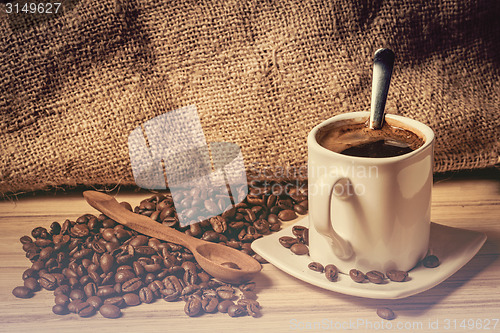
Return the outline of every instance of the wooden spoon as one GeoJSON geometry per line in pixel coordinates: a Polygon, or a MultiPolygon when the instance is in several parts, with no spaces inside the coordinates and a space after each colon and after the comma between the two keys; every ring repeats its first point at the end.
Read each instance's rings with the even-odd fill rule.
{"type": "Polygon", "coordinates": [[[114,198],[104,193],[93,191],[85,191],[83,195],[87,202],[96,209],[119,223],[143,234],[163,240],[181,245],[189,249],[193,254],[199,265],[208,273],[214,277],[224,282],[233,283],[237,284],[250,280],[254,274],[258,273],[262,267],[260,263],[248,255],[240,251],[224,245],[205,241],[192,237],[155,221],[149,217],[131,212],[118,203],[114,198]],[[221,264],[228,264],[231,265],[235,264],[241,269],[231,268],[221,264]]]}

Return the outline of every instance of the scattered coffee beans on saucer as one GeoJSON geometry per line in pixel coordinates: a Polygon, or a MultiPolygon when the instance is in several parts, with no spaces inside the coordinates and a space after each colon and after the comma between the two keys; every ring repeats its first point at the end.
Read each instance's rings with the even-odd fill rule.
{"type": "Polygon", "coordinates": [[[427,255],[422,261],[423,266],[429,268],[434,268],[439,266],[440,264],[440,262],[437,256],[433,255],[427,255]]]}

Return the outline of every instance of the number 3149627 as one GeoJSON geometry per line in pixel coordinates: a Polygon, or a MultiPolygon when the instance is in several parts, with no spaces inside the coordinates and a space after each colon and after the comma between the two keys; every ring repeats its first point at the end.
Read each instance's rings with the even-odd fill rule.
{"type": "Polygon", "coordinates": [[[37,14],[57,14],[60,8],[61,3],[26,3],[22,4],[16,3],[6,3],[6,13],[9,14],[14,13],[37,14]]]}

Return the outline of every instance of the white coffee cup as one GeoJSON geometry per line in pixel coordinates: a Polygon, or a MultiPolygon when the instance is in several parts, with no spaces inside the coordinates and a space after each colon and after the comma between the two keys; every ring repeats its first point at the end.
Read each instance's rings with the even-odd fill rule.
{"type": "Polygon", "coordinates": [[[348,122],[365,123],[369,118],[369,112],[354,112],[335,116],[319,124],[309,133],[307,141],[308,147],[309,236],[309,247],[311,259],[324,264],[335,264],[342,272],[347,273],[354,268],[362,271],[377,270],[384,272],[393,269],[408,271],[427,254],[430,230],[430,217],[433,164],[434,133],[429,127],[415,120],[395,115],[386,114],[385,120],[388,124],[410,130],[424,139],[423,145],[411,152],[394,157],[370,158],[344,155],[322,147],[317,140],[318,131],[326,126],[333,127],[348,122]]]}

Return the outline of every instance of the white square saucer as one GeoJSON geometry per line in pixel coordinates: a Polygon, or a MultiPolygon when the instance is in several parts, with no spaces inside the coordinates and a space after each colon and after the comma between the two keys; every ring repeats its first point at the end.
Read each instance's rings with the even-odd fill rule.
{"type": "MultiPolygon", "coordinates": [[[[401,282],[393,282],[388,280],[386,284],[356,283],[347,274],[339,274],[337,282],[331,282],[325,278],[325,274],[310,270],[307,265],[313,260],[307,255],[296,255],[279,243],[278,239],[283,236],[293,236],[291,229],[294,225],[309,226],[308,216],[304,216],[294,223],[284,229],[256,240],[252,244],[252,249],[269,262],[285,272],[301,280],[325,289],[349,295],[377,299],[397,299],[411,296],[429,289],[439,284],[455,273],[469,261],[473,258],[485,242],[487,237],[483,233],[431,223],[431,231],[429,247],[432,253],[438,257],[441,263],[437,268],[427,268],[419,264],[409,272],[409,281],[401,282]]],[[[329,263],[321,263],[325,266],[329,263]]]]}

